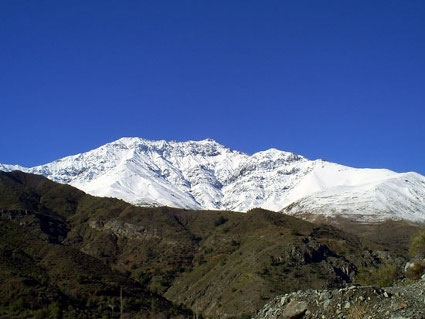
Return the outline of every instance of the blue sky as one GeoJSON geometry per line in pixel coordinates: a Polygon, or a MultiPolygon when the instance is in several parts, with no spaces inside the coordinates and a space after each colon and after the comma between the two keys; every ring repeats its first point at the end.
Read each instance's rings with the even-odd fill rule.
{"type": "Polygon", "coordinates": [[[320,158],[356,167],[388,168],[397,171],[416,171],[425,175],[425,0],[331,1],[300,0],[294,1],[108,1],[0,0],[0,102],[1,108],[0,163],[30,166],[46,163],[64,156],[84,152],[124,136],[183,141],[212,138],[227,146],[250,154],[273,147],[303,155],[311,159],[320,158]]]}

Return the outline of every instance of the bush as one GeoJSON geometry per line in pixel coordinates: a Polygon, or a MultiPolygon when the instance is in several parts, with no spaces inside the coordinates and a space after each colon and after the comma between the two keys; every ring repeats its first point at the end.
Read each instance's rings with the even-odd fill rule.
{"type": "Polygon", "coordinates": [[[409,263],[405,270],[405,274],[406,278],[411,279],[419,279],[425,271],[425,261],[421,260],[419,260],[409,263]]]}
{"type": "Polygon", "coordinates": [[[401,271],[398,266],[392,263],[388,264],[384,264],[377,268],[363,268],[359,269],[358,275],[356,277],[356,282],[362,285],[376,285],[380,287],[384,287],[391,286],[397,278],[401,275],[401,271]]]}
{"type": "Polygon", "coordinates": [[[414,256],[421,257],[421,258],[425,257],[425,231],[421,231],[412,237],[409,249],[409,255],[413,257],[414,256]]]}
{"type": "Polygon", "coordinates": [[[362,319],[367,317],[367,314],[371,311],[364,305],[353,305],[350,309],[350,310],[347,316],[348,319],[362,319]]]}
{"type": "Polygon", "coordinates": [[[214,224],[216,227],[224,224],[229,220],[223,216],[220,216],[214,223],[214,224]]]}

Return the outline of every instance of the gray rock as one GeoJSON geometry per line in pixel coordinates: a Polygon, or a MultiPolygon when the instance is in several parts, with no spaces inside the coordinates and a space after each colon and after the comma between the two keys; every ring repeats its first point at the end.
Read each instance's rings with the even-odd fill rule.
{"type": "Polygon", "coordinates": [[[329,300],[331,299],[328,299],[324,301],[323,304],[323,308],[326,309],[329,305],[331,301],[329,300]]]}
{"type": "Polygon", "coordinates": [[[283,318],[288,319],[295,319],[302,318],[306,312],[307,310],[307,303],[305,302],[301,302],[293,300],[286,307],[282,313],[283,318]]]}
{"type": "Polygon", "coordinates": [[[331,299],[332,297],[331,293],[330,292],[325,290],[325,292],[324,290],[321,294],[320,292],[319,299],[321,301],[325,301],[323,300],[331,299]]]}

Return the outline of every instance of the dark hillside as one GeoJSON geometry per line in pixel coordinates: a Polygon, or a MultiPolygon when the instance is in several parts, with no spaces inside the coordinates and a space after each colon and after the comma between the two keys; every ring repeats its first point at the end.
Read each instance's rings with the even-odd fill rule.
{"type": "Polygon", "coordinates": [[[27,311],[50,311],[59,304],[64,316],[75,312],[83,318],[120,315],[120,291],[123,291],[124,311],[145,318],[175,317],[190,314],[166,301],[163,297],[207,318],[245,318],[253,314],[270,299],[281,294],[299,290],[340,287],[353,281],[360,268],[375,266],[382,262],[370,249],[367,242],[331,226],[321,226],[279,213],[256,209],[245,214],[220,211],[192,211],[169,208],[146,208],[136,207],[116,199],[93,197],[71,187],[54,183],[42,177],[18,172],[0,173],[0,205],[2,234],[1,255],[1,305],[3,313],[14,314],[27,311]],[[40,294],[47,298],[33,298],[40,294]],[[14,301],[19,299],[19,305],[14,305],[14,301]],[[17,290],[10,289],[17,283],[17,290]]]}
{"type": "Polygon", "coordinates": [[[182,318],[191,316],[191,313],[173,305],[162,297],[149,291],[143,285],[99,260],[84,253],[70,245],[62,244],[72,226],[66,218],[75,213],[79,201],[87,195],[67,185],[58,185],[42,177],[15,172],[6,174],[0,172],[0,210],[1,214],[0,225],[0,318],[21,318],[25,317],[46,318],[120,318],[122,305],[123,318],[127,315],[132,318],[182,318]]]}

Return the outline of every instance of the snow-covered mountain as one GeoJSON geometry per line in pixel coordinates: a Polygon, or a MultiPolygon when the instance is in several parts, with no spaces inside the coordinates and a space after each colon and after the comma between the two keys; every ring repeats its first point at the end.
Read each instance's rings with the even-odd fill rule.
{"type": "Polygon", "coordinates": [[[101,196],[116,197],[138,205],[164,205],[192,209],[212,209],[244,211],[257,207],[294,214],[305,212],[329,216],[341,215],[360,220],[404,219],[425,222],[425,177],[416,173],[397,173],[383,169],[358,169],[318,160],[311,161],[299,155],[274,149],[267,150],[250,155],[229,149],[213,140],[192,141],[182,142],[152,141],[139,138],[123,138],[91,151],[63,158],[47,164],[30,168],[0,164],[0,170],[20,170],[43,175],[57,182],[70,184],[91,194],[101,196]]]}

